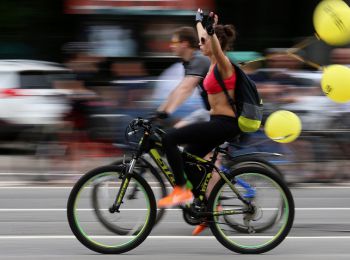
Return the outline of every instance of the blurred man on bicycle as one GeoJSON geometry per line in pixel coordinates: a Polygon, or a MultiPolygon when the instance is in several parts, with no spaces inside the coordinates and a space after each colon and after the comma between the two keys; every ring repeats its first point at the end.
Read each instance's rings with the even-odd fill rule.
{"type": "Polygon", "coordinates": [[[172,37],[170,46],[173,52],[182,59],[185,72],[185,76],[183,79],[172,91],[165,102],[157,109],[159,118],[167,118],[169,114],[173,113],[182,103],[190,97],[197,87],[205,104],[207,110],[209,110],[209,105],[206,97],[206,93],[203,88],[203,80],[209,70],[210,62],[208,58],[200,53],[198,49],[198,38],[195,29],[191,27],[181,27],[174,32],[172,37]]]}

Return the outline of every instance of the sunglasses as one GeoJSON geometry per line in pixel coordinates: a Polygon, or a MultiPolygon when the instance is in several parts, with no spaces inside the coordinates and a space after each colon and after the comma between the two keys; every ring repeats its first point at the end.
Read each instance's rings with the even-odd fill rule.
{"type": "Polygon", "coordinates": [[[203,37],[200,38],[200,42],[203,46],[206,42],[206,39],[203,37]]]}

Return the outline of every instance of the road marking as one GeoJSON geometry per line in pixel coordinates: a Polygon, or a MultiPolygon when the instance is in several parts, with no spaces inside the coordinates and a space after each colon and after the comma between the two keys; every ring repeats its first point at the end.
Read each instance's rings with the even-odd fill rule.
{"type": "MultiPolygon", "coordinates": [[[[0,208],[0,212],[19,212],[24,211],[22,212],[39,211],[66,211],[66,209],[64,208],[0,208]]],[[[294,210],[303,211],[349,211],[350,209],[350,208],[297,208],[294,210]]],[[[128,209],[126,208],[121,210],[130,211],[143,211],[148,209],[138,208],[134,208],[128,209]]],[[[81,208],[83,209],[78,209],[78,211],[91,211],[95,209],[89,208],[81,208]]],[[[164,209],[167,211],[182,211],[182,209],[176,208],[172,209],[164,209]]],[[[274,210],[274,208],[267,208],[264,210],[274,210]]],[[[108,210],[106,209],[100,209],[103,210],[108,210]]]]}
{"type": "MultiPolygon", "coordinates": [[[[0,186],[0,189],[71,189],[74,184],[75,183],[66,183],[71,185],[69,186],[18,186],[19,184],[28,185],[27,181],[20,182],[22,181],[9,181],[7,182],[0,182],[0,185],[7,184],[14,185],[12,186],[0,186]]],[[[326,187],[321,186],[317,187],[310,186],[306,187],[292,187],[289,189],[294,190],[299,190],[304,189],[302,190],[311,189],[350,189],[350,186],[324,186],[326,187]]],[[[148,182],[148,184],[152,185],[154,184],[158,184],[158,182],[148,182]]],[[[171,188],[171,186],[166,186],[166,188],[171,188]]],[[[60,185],[59,183],[56,184],[60,185]]],[[[66,180],[61,180],[64,181],[66,180]]]]}
{"type": "MultiPolygon", "coordinates": [[[[53,212],[60,211],[66,211],[66,209],[64,208],[52,208],[44,209],[46,208],[28,209],[12,209],[6,208],[8,209],[0,209],[0,212],[27,212],[34,211],[32,212],[41,211],[55,211],[53,212]]],[[[120,210],[129,211],[144,211],[148,209],[122,209],[120,210]]],[[[82,208],[84,209],[78,209],[78,211],[92,211],[95,209],[82,208]]],[[[167,211],[179,211],[182,209],[164,209],[167,211]]],[[[103,210],[108,210],[106,209],[100,209],[103,210]]]]}
{"type": "Polygon", "coordinates": [[[16,176],[82,176],[85,174],[77,173],[60,173],[56,172],[48,173],[40,173],[22,172],[18,172],[12,173],[2,172],[1,174],[0,172],[0,176],[9,176],[7,175],[16,176]]]}
{"type": "MultiPolygon", "coordinates": [[[[16,235],[1,235],[0,238],[4,240],[9,239],[76,239],[76,237],[72,235],[16,235]]],[[[213,236],[148,236],[147,239],[189,239],[193,240],[206,239],[217,239],[213,236]]],[[[302,239],[300,240],[309,239],[350,239],[350,236],[294,236],[289,236],[285,238],[288,240],[290,239],[294,240],[295,239],[302,239]]],[[[102,239],[113,238],[119,238],[124,239],[132,236],[122,236],[118,237],[114,236],[91,236],[91,238],[98,238],[102,239]]],[[[271,236],[251,236],[250,239],[255,239],[260,238],[262,239],[271,238],[271,236]]],[[[248,237],[242,236],[232,236],[238,238],[246,238],[248,237]]]]}
{"type": "MultiPolygon", "coordinates": [[[[72,189],[74,183],[68,183],[68,182],[66,183],[71,185],[69,186],[1,186],[0,187],[0,189],[72,189]]],[[[157,184],[158,186],[156,187],[151,186],[151,188],[160,188],[157,182],[148,182],[148,184],[153,185],[157,184]]],[[[18,182],[8,182],[8,184],[16,184],[18,185],[18,182]]],[[[29,184],[27,182],[23,182],[23,185],[29,184]]],[[[170,186],[166,186],[167,189],[169,189],[172,187],[170,186]]],[[[0,182],[0,186],[2,184],[4,182],[0,182]]]]}
{"type": "Polygon", "coordinates": [[[350,186],[346,186],[349,184],[339,183],[340,186],[321,186],[323,185],[317,186],[303,186],[297,187],[299,186],[291,187],[288,188],[292,189],[296,189],[294,190],[303,189],[349,189],[350,187],[350,186]]]}
{"type": "Polygon", "coordinates": [[[350,210],[350,208],[341,208],[337,207],[339,208],[295,208],[295,210],[306,211],[320,211],[333,210],[331,211],[335,210],[339,210],[343,211],[350,210]]]}

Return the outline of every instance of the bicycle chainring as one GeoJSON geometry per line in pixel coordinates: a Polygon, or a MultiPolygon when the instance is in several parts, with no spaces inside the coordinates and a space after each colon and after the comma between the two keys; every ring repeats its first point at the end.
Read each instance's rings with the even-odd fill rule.
{"type": "Polygon", "coordinates": [[[195,226],[200,224],[202,221],[202,219],[201,218],[197,218],[191,215],[188,211],[184,210],[183,211],[183,217],[185,221],[187,224],[195,226]]]}

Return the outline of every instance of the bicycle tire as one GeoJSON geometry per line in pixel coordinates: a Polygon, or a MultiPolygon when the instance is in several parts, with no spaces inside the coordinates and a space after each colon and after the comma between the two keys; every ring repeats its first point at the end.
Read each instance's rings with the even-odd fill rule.
{"type": "MultiPolygon", "coordinates": [[[[101,230],[102,225],[97,217],[97,221],[93,221],[91,220],[94,215],[92,209],[86,208],[78,209],[78,203],[82,200],[82,206],[86,207],[90,199],[91,193],[89,184],[95,185],[95,182],[111,177],[115,178],[119,177],[124,173],[125,167],[109,165],[94,169],[82,176],[74,186],[69,196],[67,207],[67,216],[70,228],[77,239],[86,247],[96,252],[106,254],[120,254],[132,250],[143,242],[151,232],[156,218],[156,202],[152,190],[149,185],[141,176],[133,174],[131,176],[131,181],[138,183],[144,194],[144,199],[146,203],[146,211],[144,223],[141,229],[135,234],[135,233],[130,236],[126,236],[118,237],[113,233],[108,230],[101,230]],[[118,238],[125,240],[130,239],[130,241],[122,242],[119,244],[97,241],[97,239],[102,239],[102,241],[115,240],[119,242],[118,238]],[[98,233],[97,235],[90,235],[87,229],[92,226],[91,230],[98,233]],[[88,216],[82,216],[81,222],[79,214],[84,214],[91,214],[88,216]],[[86,196],[84,197],[85,188],[86,188],[86,196]]],[[[128,212],[127,205],[124,200],[119,212],[128,212]]]]}
{"type": "MultiPolygon", "coordinates": [[[[283,208],[283,215],[281,219],[281,223],[275,223],[277,230],[272,236],[259,233],[258,235],[246,234],[239,233],[238,235],[230,237],[224,233],[227,232],[238,231],[234,229],[226,230],[220,226],[228,223],[221,223],[218,216],[209,219],[209,225],[213,234],[222,245],[235,252],[243,254],[257,254],[266,252],[271,250],[277,246],[283,241],[290,231],[292,227],[294,219],[294,201],[291,193],[284,181],[274,173],[260,167],[252,166],[243,166],[232,171],[228,177],[231,181],[239,175],[239,178],[248,177],[262,177],[262,180],[269,181],[273,187],[277,189],[285,205],[283,208]],[[255,243],[255,240],[260,241],[267,238],[267,242],[256,242],[256,244],[247,244],[250,243],[255,243]],[[231,239],[241,239],[243,242],[232,241],[231,239]]],[[[223,190],[224,192],[224,186],[227,185],[225,181],[222,178],[215,186],[210,196],[208,204],[208,209],[214,212],[218,209],[220,195],[223,190]]],[[[257,202],[255,206],[256,210],[250,216],[249,213],[236,216],[244,221],[244,219],[259,213],[263,214],[268,213],[269,208],[260,206],[257,202]]],[[[277,197],[271,189],[261,185],[261,190],[272,194],[271,198],[277,197]]],[[[267,233],[271,233],[276,231],[271,229],[263,231],[267,233]]],[[[261,194],[257,192],[256,199],[258,200],[261,194]]],[[[261,219],[253,220],[254,221],[258,221],[261,219]]]]}

